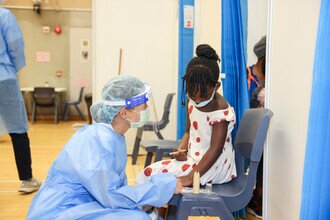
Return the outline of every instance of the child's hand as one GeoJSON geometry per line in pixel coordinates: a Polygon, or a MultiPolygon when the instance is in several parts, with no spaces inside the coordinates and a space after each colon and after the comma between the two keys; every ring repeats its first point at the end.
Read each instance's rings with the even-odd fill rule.
{"type": "Polygon", "coordinates": [[[177,178],[177,182],[176,187],[174,194],[178,194],[181,193],[182,187],[182,183],[180,179],[181,178],[177,178]]]}
{"type": "Polygon", "coordinates": [[[188,159],[187,156],[187,151],[185,150],[186,151],[179,149],[181,148],[174,148],[172,153],[171,154],[173,158],[179,161],[186,161],[188,159]]]}
{"type": "Polygon", "coordinates": [[[177,178],[180,179],[182,183],[182,186],[191,186],[193,183],[193,178],[189,176],[185,176],[177,178]]]}

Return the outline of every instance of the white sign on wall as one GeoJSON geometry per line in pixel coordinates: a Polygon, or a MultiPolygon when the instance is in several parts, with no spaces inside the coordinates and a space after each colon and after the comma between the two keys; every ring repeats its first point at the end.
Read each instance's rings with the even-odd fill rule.
{"type": "Polygon", "coordinates": [[[194,6],[188,5],[184,5],[184,28],[188,28],[193,29],[194,25],[194,6]]]}

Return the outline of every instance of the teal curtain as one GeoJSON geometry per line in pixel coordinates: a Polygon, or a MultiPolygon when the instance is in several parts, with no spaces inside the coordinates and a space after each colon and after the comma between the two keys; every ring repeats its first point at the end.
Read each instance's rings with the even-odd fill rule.
{"type": "MultiPolygon", "coordinates": [[[[222,66],[221,71],[226,74],[226,78],[222,81],[223,85],[224,97],[235,110],[237,119],[237,122],[232,134],[234,140],[238,127],[241,118],[245,110],[249,108],[247,83],[246,68],[246,55],[247,33],[247,0],[222,0],[222,35],[221,50],[222,66]]],[[[233,213],[235,217],[245,217],[245,209],[237,212],[233,213]]]]}
{"type": "Polygon", "coordinates": [[[300,220],[317,220],[330,219],[330,110],[329,94],[330,92],[330,64],[329,60],[330,54],[330,0],[322,0],[320,10],[318,29],[318,33],[315,52],[313,76],[312,91],[310,106],[309,118],[306,149],[302,193],[302,198],[300,216],[300,220]]]}

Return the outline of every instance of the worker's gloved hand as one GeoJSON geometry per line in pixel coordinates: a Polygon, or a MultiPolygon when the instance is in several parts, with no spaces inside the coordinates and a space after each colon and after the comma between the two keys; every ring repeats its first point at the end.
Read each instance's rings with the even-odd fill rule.
{"type": "Polygon", "coordinates": [[[172,153],[171,154],[172,158],[173,158],[179,161],[186,161],[188,159],[187,156],[187,150],[183,150],[179,148],[174,148],[172,153]]]}

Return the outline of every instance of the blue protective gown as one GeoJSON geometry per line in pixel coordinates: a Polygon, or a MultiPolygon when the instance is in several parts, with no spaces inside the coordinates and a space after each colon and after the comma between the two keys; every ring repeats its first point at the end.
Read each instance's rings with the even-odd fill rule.
{"type": "Polygon", "coordinates": [[[24,46],[24,42],[22,34],[15,18],[9,10],[0,7],[0,134],[9,133],[22,133],[26,132],[28,128],[26,111],[23,98],[21,93],[17,76],[17,72],[25,65],[24,46]]]}
{"type": "Polygon", "coordinates": [[[125,137],[118,134],[109,126],[105,124],[94,124],[85,127],[76,132],[63,149],[49,170],[48,176],[45,182],[32,201],[28,214],[27,219],[61,219],[65,220],[70,219],[107,219],[130,220],[149,219],[149,216],[139,208],[144,205],[149,205],[160,207],[168,202],[175,190],[176,186],[176,177],[172,174],[163,174],[153,176],[149,182],[136,186],[128,186],[125,169],[127,159],[125,137]]]}

